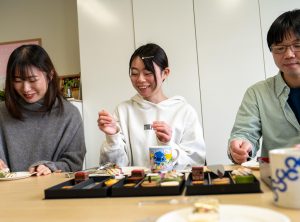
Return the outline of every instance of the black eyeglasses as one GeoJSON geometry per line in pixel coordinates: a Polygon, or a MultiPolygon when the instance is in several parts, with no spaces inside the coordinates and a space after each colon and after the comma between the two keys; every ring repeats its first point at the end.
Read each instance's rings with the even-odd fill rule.
{"type": "Polygon", "coordinates": [[[300,42],[298,43],[296,43],[288,45],[279,45],[271,46],[271,51],[276,54],[282,54],[286,52],[287,48],[290,48],[292,52],[300,52],[300,42]]]}

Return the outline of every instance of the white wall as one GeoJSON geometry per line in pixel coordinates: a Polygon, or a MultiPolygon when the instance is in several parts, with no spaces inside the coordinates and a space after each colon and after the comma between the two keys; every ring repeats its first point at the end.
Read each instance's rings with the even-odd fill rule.
{"type": "Polygon", "coordinates": [[[115,1],[107,0],[77,0],[78,12],[79,35],[80,49],[81,71],[83,106],[83,112],[85,132],[85,137],[87,149],[86,162],[86,167],[98,166],[99,162],[99,152],[100,146],[104,138],[102,133],[98,130],[97,123],[98,111],[104,108],[113,113],[116,104],[123,100],[128,99],[134,92],[130,85],[131,84],[128,77],[128,60],[134,48],[134,40],[132,18],[132,9],[130,0],[115,1]]]}
{"type": "Polygon", "coordinates": [[[260,32],[259,9],[257,1],[207,0],[195,0],[195,9],[197,37],[197,45],[199,62],[200,86],[202,94],[203,120],[205,140],[207,147],[207,163],[229,163],[226,152],[228,138],[234,122],[236,114],[246,88],[256,82],[265,78],[263,63],[262,44],[260,32]]]}
{"type": "Polygon", "coordinates": [[[278,71],[278,69],[275,64],[274,64],[272,55],[268,48],[267,41],[266,42],[267,34],[268,30],[274,20],[280,15],[286,11],[296,9],[300,9],[300,1],[298,0],[283,0],[285,1],[279,0],[260,0],[261,21],[262,32],[264,49],[264,57],[266,73],[267,77],[269,77],[275,75],[278,71]]]}
{"type": "Polygon", "coordinates": [[[0,28],[1,26],[0,42],[6,42],[30,39],[41,38],[43,47],[47,50],[60,76],[61,75],[76,74],[80,72],[79,48],[77,16],[77,9],[76,0],[25,0],[0,0],[0,28]]]}
{"type": "Polygon", "coordinates": [[[185,96],[190,103],[196,108],[200,117],[203,121],[204,135],[207,146],[207,153],[208,163],[229,163],[226,153],[227,142],[237,110],[247,87],[256,82],[265,79],[266,75],[265,70],[273,76],[276,70],[266,51],[265,42],[265,36],[270,24],[282,11],[295,8],[296,1],[288,0],[284,1],[262,0],[258,1],[240,0],[134,0],[120,1],[102,0],[77,0],[79,25],[80,54],[83,90],[83,110],[87,148],[87,167],[98,165],[99,153],[99,148],[104,137],[97,127],[97,113],[100,109],[105,108],[112,112],[116,105],[120,102],[131,97],[134,93],[128,77],[128,60],[135,48],[148,42],[156,42],[164,48],[169,56],[172,73],[165,85],[166,92],[170,95],[179,94],[185,96]]]}
{"type": "Polygon", "coordinates": [[[148,42],[154,42],[158,44],[166,51],[169,61],[169,65],[171,70],[171,74],[168,79],[164,82],[164,91],[168,96],[181,95],[185,97],[190,104],[197,110],[199,117],[201,117],[201,105],[198,70],[194,20],[193,9],[193,0],[162,0],[133,0],[134,29],[136,48],[148,42]],[[172,10],[170,10],[170,5],[172,5],[172,10]]]}

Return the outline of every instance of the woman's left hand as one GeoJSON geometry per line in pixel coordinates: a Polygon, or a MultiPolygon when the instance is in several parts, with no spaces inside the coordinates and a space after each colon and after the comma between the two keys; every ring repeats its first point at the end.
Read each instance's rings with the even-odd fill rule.
{"type": "Polygon", "coordinates": [[[164,122],[162,121],[154,121],[152,125],[152,127],[155,131],[156,135],[160,142],[167,143],[171,140],[172,136],[172,130],[170,126],[164,122]]]}
{"type": "Polygon", "coordinates": [[[7,168],[7,166],[1,158],[0,160],[0,170],[8,169],[7,168]]]}
{"type": "Polygon", "coordinates": [[[38,165],[38,166],[30,168],[29,171],[31,173],[32,173],[36,172],[37,174],[35,175],[39,176],[51,174],[51,171],[47,166],[43,165],[38,165]]]}

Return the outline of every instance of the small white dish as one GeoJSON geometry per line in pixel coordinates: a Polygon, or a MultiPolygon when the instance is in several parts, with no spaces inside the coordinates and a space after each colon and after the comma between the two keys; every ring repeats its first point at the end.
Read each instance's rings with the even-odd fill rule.
{"type": "Polygon", "coordinates": [[[249,168],[253,170],[259,170],[259,162],[258,162],[255,160],[252,160],[245,162],[241,164],[243,167],[249,168]]]}
{"type": "MultiPolygon", "coordinates": [[[[290,222],[290,219],[285,215],[269,209],[265,208],[256,207],[243,205],[220,205],[220,222],[270,222],[268,221],[277,222],[290,222]]],[[[158,218],[156,222],[187,222],[188,218],[188,215],[192,213],[193,209],[192,207],[187,207],[189,208],[184,208],[167,213],[158,218]]]]}
{"type": "Polygon", "coordinates": [[[31,176],[32,175],[34,175],[29,172],[11,172],[7,177],[1,178],[0,177],[0,181],[6,181],[15,180],[27,178],[31,176]]]}

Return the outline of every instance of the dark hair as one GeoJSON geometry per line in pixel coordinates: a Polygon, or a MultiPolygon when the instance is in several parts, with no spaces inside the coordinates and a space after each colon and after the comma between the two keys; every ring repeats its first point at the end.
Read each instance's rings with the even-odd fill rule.
{"type": "MultiPolygon", "coordinates": [[[[136,57],[140,57],[142,60],[146,69],[146,70],[150,71],[155,74],[155,72],[153,61],[161,70],[163,70],[168,67],[169,67],[168,60],[167,56],[165,52],[159,45],[152,43],[148,43],[148,44],[140,46],[139,48],[135,50],[130,59],[129,64],[129,73],[131,66],[132,62],[136,57]]],[[[155,81],[157,84],[157,80],[156,75],[154,75],[155,81]]]]}
{"type": "Polygon", "coordinates": [[[288,11],[280,15],[272,24],[267,34],[267,41],[269,49],[271,50],[271,46],[273,43],[277,44],[283,41],[291,32],[294,33],[297,38],[300,38],[300,10],[298,9],[294,9],[296,10],[288,11]]]}
{"type": "Polygon", "coordinates": [[[59,113],[63,112],[63,107],[62,98],[58,83],[58,76],[53,64],[48,54],[41,46],[37,45],[22,45],[14,50],[10,56],[8,61],[6,74],[5,91],[5,103],[8,110],[12,117],[17,118],[15,119],[23,120],[23,117],[21,109],[20,98],[14,87],[14,82],[16,75],[22,79],[26,79],[30,73],[30,67],[35,67],[44,72],[48,81],[48,88],[44,98],[44,101],[40,111],[50,111],[57,98],[59,103],[59,113]]]}

